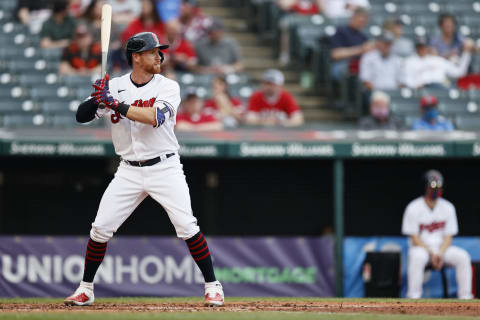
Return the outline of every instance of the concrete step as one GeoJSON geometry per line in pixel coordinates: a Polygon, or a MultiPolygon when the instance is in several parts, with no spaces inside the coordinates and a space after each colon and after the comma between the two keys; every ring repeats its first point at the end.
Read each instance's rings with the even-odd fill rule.
{"type": "MultiPolygon", "coordinates": [[[[299,79],[299,75],[297,72],[288,70],[282,70],[283,73],[287,84],[292,83],[298,83],[299,79]]],[[[249,72],[250,76],[254,81],[261,82],[262,80],[263,75],[264,71],[268,68],[254,69],[246,68],[246,71],[249,72]]]]}
{"type": "Polygon", "coordinates": [[[224,19],[229,18],[233,18],[236,16],[235,11],[228,7],[216,6],[205,6],[207,7],[202,7],[202,9],[203,13],[207,15],[212,17],[224,19]]]}
{"type": "Polygon", "coordinates": [[[224,6],[224,1],[222,0],[196,0],[197,4],[198,4],[202,10],[208,7],[219,7],[224,6]]]}
{"type": "Polygon", "coordinates": [[[223,21],[225,25],[226,31],[229,32],[247,31],[248,27],[246,19],[240,18],[224,18],[223,21]]]}
{"type": "MultiPolygon", "coordinates": [[[[237,42],[242,46],[249,46],[260,45],[259,41],[256,35],[252,33],[244,32],[233,32],[227,31],[225,34],[230,37],[236,39],[237,42]]],[[[268,47],[268,48],[272,49],[269,47],[268,47]]]]}
{"type": "Polygon", "coordinates": [[[322,109],[305,109],[307,110],[303,110],[304,116],[307,122],[316,122],[337,121],[341,121],[343,120],[342,116],[340,112],[330,110],[322,109]]]}
{"type": "Polygon", "coordinates": [[[265,70],[271,68],[281,69],[280,68],[280,66],[277,60],[273,58],[244,58],[243,61],[245,68],[249,69],[250,70],[265,70]]]}
{"type": "Polygon", "coordinates": [[[319,109],[324,105],[325,101],[323,98],[316,96],[298,96],[297,94],[296,98],[298,103],[302,108],[303,109],[319,109]]]}
{"type": "Polygon", "coordinates": [[[243,57],[247,59],[252,58],[269,59],[273,59],[272,54],[273,56],[271,49],[267,47],[251,46],[240,45],[241,47],[241,53],[243,57]]]}

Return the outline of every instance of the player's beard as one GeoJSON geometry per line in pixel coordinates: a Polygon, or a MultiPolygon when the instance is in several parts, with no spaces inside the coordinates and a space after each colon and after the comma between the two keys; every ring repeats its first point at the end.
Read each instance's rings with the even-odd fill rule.
{"type": "Polygon", "coordinates": [[[149,65],[144,68],[145,71],[151,74],[157,74],[161,73],[161,63],[159,64],[154,64],[156,63],[149,65]]]}

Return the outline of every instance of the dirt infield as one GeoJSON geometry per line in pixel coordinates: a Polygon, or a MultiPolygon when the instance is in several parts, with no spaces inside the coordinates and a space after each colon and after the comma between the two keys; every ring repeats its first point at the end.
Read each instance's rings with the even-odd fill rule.
{"type": "Polygon", "coordinates": [[[41,304],[6,303],[0,305],[0,312],[47,312],[78,311],[87,312],[91,311],[112,312],[190,312],[213,311],[221,312],[225,311],[234,312],[282,311],[289,311],[337,313],[337,312],[356,313],[401,314],[447,315],[466,316],[480,316],[480,303],[464,302],[447,302],[439,300],[438,302],[414,302],[408,301],[404,302],[400,301],[386,302],[363,302],[359,301],[351,302],[328,302],[324,301],[306,302],[275,302],[258,300],[250,302],[231,302],[222,307],[217,308],[205,307],[200,303],[96,303],[95,305],[86,307],[74,307],[66,306],[60,303],[56,304],[49,303],[41,304]]]}

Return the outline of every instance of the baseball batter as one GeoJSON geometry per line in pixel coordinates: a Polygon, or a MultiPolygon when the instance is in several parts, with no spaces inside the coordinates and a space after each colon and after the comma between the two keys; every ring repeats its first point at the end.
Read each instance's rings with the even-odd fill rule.
{"type": "Polygon", "coordinates": [[[444,180],[440,172],[431,169],[424,176],[426,187],[425,195],[414,200],[408,205],[403,216],[402,233],[410,237],[411,244],[408,254],[408,288],[407,297],[415,299],[421,298],[424,274],[424,270],[429,262],[437,271],[445,264],[455,267],[458,289],[458,299],[472,299],[472,273],[470,256],[464,249],[451,245],[453,236],[458,233],[458,226],[455,208],[452,203],[442,198],[444,180]]]}
{"type": "Polygon", "coordinates": [[[178,153],[179,146],[174,133],[174,128],[177,111],[180,101],[180,91],[178,83],[159,74],[164,57],[162,51],[169,45],[161,45],[155,33],[143,32],[133,36],[127,41],[126,56],[132,72],[110,80],[108,74],[94,83],[95,92],[79,106],[76,116],[78,122],[85,123],[104,116],[111,122],[112,138],[116,153],[122,158],[117,171],[102,197],[95,220],[92,225],[86,252],[83,280],[77,290],[64,301],[69,305],[91,305],[94,301],[94,277],[105,255],[108,241],[139,204],[149,195],[164,207],[176,231],[177,236],[185,240],[192,256],[205,278],[205,304],[213,306],[223,305],[224,296],[221,284],[216,280],[209,248],[192,212],[188,187],[178,153]],[[103,110],[99,105],[106,106],[103,110]]]}

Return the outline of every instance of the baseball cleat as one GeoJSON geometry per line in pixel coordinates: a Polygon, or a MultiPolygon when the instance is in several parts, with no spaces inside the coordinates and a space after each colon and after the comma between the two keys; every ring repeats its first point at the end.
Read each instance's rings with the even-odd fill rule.
{"type": "Polygon", "coordinates": [[[94,301],[93,284],[89,284],[85,285],[82,280],[82,282],[80,285],[72,295],[68,297],[64,300],[65,305],[76,306],[83,306],[92,305],[94,301]]]}
{"type": "Polygon", "coordinates": [[[208,306],[222,306],[224,303],[224,295],[222,286],[219,281],[214,281],[216,282],[206,283],[205,286],[205,305],[208,306]]]}

